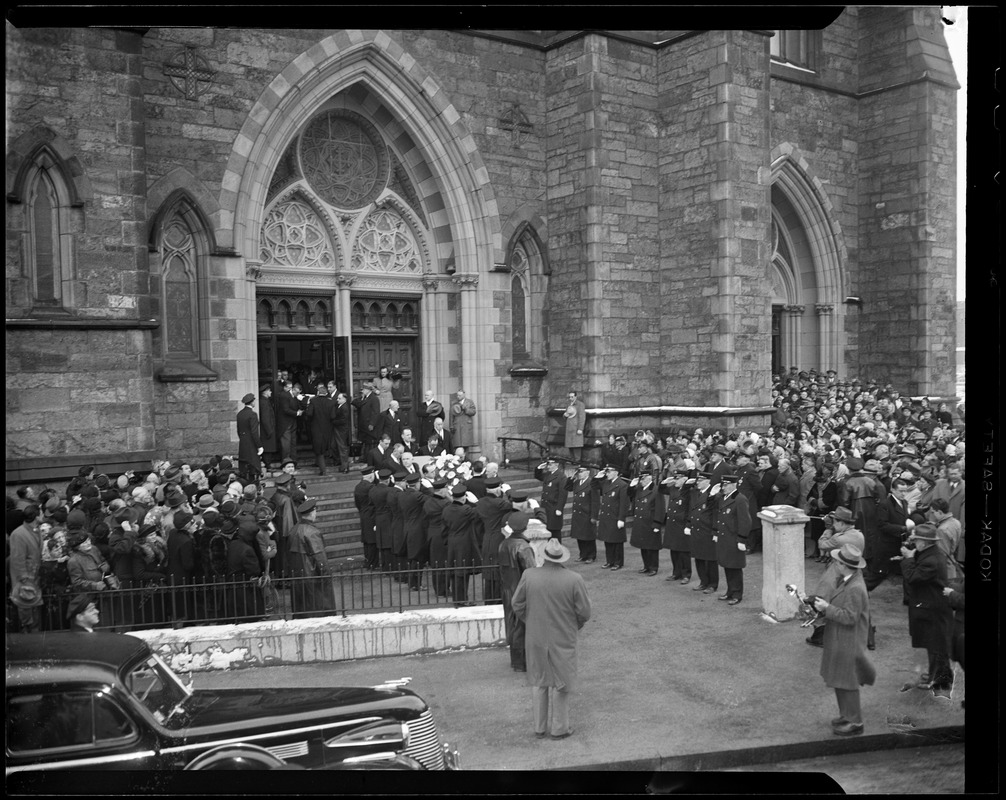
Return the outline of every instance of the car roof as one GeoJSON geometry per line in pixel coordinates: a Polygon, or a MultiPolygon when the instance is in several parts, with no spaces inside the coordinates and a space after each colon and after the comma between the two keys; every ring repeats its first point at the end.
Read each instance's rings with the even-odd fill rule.
{"type": "Polygon", "coordinates": [[[44,665],[50,667],[66,664],[91,664],[117,670],[125,664],[150,653],[148,644],[139,638],[122,634],[108,633],[92,633],[49,632],[36,634],[14,634],[6,636],[5,657],[8,668],[15,666],[44,665]]]}

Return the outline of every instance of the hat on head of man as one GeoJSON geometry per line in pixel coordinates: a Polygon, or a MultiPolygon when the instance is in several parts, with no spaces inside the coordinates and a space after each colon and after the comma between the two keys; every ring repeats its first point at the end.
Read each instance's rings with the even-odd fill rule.
{"type": "Polygon", "coordinates": [[[285,486],[289,484],[293,481],[293,476],[287,473],[283,473],[274,479],[275,486],[280,487],[285,486]]]}
{"type": "Polygon", "coordinates": [[[255,402],[255,395],[252,393],[247,393],[242,399],[242,403],[245,405],[249,405],[255,402]]]}
{"type": "Polygon", "coordinates": [[[866,562],[862,555],[862,551],[854,545],[846,543],[839,549],[831,550],[831,558],[850,567],[858,569],[862,569],[866,567],[866,562]]]}
{"type": "Polygon", "coordinates": [[[78,615],[84,612],[94,602],[90,595],[81,593],[76,595],[69,601],[67,609],[67,619],[72,621],[78,615]]]}
{"type": "Polygon", "coordinates": [[[553,538],[548,540],[543,551],[543,556],[544,560],[554,563],[564,563],[570,559],[570,551],[557,539],[553,538]]]}
{"type": "Polygon", "coordinates": [[[316,500],[311,499],[301,504],[297,509],[298,513],[303,514],[307,514],[315,510],[317,505],[316,500]]]}
{"type": "Polygon", "coordinates": [[[846,460],[846,467],[852,472],[863,471],[865,464],[862,458],[855,457],[851,457],[846,460]]]}
{"type": "Polygon", "coordinates": [[[828,518],[850,524],[854,524],[855,520],[851,510],[848,508],[843,506],[839,506],[832,513],[828,515],[828,518]]]}
{"type": "Polygon", "coordinates": [[[913,528],[910,535],[913,538],[925,541],[937,541],[938,538],[937,527],[930,523],[922,523],[913,528]]]}
{"type": "Polygon", "coordinates": [[[526,513],[519,511],[515,511],[507,516],[505,524],[515,533],[522,532],[526,530],[529,520],[526,513]]]}
{"type": "Polygon", "coordinates": [[[191,522],[193,518],[193,515],[185,511],[178,511],[173,514],[172,522],[175,529],[179,531],[191,522]]]}

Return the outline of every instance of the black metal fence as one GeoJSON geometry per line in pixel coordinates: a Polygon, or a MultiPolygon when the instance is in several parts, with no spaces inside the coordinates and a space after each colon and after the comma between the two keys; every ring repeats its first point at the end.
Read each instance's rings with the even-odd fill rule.
{"type": "MultiPolygon", "coordinates": [[[[414,569],[349,567],[327,575],[300,575],[244,580],[217,580],[201,583],[177,584],[171,581],[143,587],[110,589],[90,595],[100,610],[99,629],[120,632],[155,628],[229,624],[267,620],[287,620],[338,615],[402,611],[421,608],[448,608],[501,603],[501,590],[499,566],[469,565],[414,569]]],[[[60,630],[70,627],[66,616],[69,602],[77,593],[71,590],[44,593],[41,620],[43,630],[60,630]]]]}

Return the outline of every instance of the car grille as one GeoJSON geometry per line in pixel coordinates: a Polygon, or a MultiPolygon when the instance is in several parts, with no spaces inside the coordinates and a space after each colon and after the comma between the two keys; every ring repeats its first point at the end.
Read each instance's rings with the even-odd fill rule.
{"type": "Polygon", "coordinates": [[[443,770],[445,767],[437,729],[431,711],[428,709],[422,713],[418,719],[409,722],[410,742],[405,754],[416,760],[429,770],[443,770]]]}
{"type": "Polygon", "coordinates": [[[284,760],[300,757],[307,755],[309,751],[309,744],[305,741],[286,744],[268,747],[266,749],[275,756],[284,760]]]}

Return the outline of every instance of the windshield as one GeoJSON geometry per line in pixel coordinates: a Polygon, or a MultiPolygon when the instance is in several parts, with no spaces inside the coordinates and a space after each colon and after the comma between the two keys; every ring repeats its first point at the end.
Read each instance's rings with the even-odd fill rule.
{"type": "Polygon", "coordinates": [[[185,700],[191,695],[191,691],[157,655],[152,654],[144,660],[136,664],[126,673],[125,680],[126,688],[154,717],[159,723],[164,724],[180,710],[185,700]]]}

